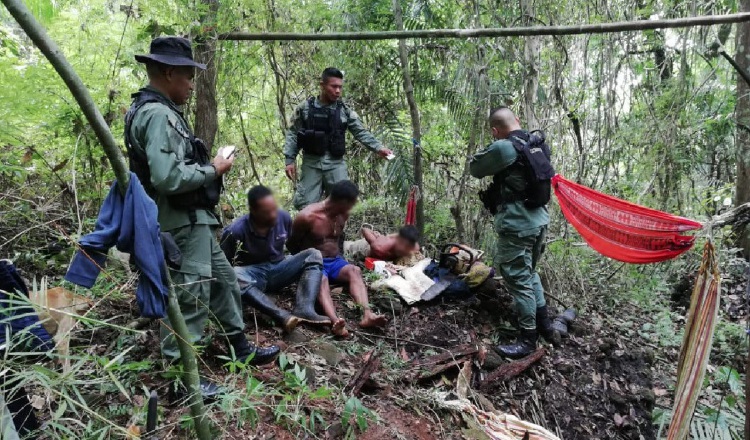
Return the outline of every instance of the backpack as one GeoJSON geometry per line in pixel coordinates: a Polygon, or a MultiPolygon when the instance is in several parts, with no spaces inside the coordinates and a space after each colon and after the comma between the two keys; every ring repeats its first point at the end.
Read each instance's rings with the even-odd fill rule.
{"type": "Polygon", "coordinates": [[[497,214],[499,205],[522,201],[527,209],[535,209],[546,205],[551,197],[551,179],[556,174],[551,163],[551,152],[543,132],[537,130],[521,136],[512,136],[508,139],[518,153],[518,158],[510,167],[495,175],[490,186],[479,194],[480,199],[492,215],[497,214]],[[510,188],[515,196],[507,197],[502,195],[502,188],[506,185],[505,180],[511,170],[521,169],[525,176],[526,184],[524,188],[510,188]]]}
{"type": "Polygon", "coordinates": [[[551,179],[556,174],[551,162],[551,151],[546,142],[546,138],[543,132],[538,129],[529,133],[528,141],[514,135],[509,139],[518,153],[517,166],[525,170],[527,185],[525,191],[524,204],[528,209],[533,209],[547,205],[551,198],[551,179]]]}

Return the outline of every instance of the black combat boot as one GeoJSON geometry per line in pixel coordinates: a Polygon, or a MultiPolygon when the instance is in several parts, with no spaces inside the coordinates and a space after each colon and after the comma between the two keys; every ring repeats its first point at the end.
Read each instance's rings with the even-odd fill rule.
{"type": "Polygon", "coordinates": [[[287,332],[291,332],[299,324],[300,319],[293,315],[289,312],[277,306],[273,300],[269,298],[266,294],[256,287],[250,287],[243,292],[242,297],[244,301],[262,313],[270,317],[287,332]]]}
{"type": "Polygon", "coordinates": [[[245,364],[250,359],[249,364],[257,366],[267,364],[275,360],[280,351],[279,347],[275,345],[263,348],[257,347],[249,342],[243,332],[235,335],[226,336],[237,360],[245,364]]]}
{"type": "MultiPolygon", "coordinates": [[[[199,392],[205,402],[211,402],[216,400],[218,396],[225,393],[224,389],[210,380],[200,375],[199,380],[199,392]]],[[[185,384],[182,380],[176,380],[173,386],[169,388],[169,397],[173,403],[186,399],[190,394],[185,384]]],[[[174,359],[170,361],[170,369],[181,368],[174,365],[180,362],[178,361],[180,360],[174,359]]]]}
{"type": "Polygon", "coordinates": [[[506,345],[499,345],[494,348],[500,355],[511,358],[522,358],[534,352],[537,347],[538,334],[536,330],[521,329],[516,341],[514,344],[506,345]]]}
{"type": "Polygon", "coordinates": [[[548,309],[546,305],[536,309],[536,324],[538,333],[549,343],[553,344],[555,346],[559,346],[561,342],[561,334],[553,327],[552,322],[548,314],[548,309]]]}
{"type": "Polygon", "coordinates": [[[296,294],[295,306],[292,312],[292,315],[304,321],[316,324],[330,324],[330,318],[316,314],[315,306],[320,289],[322,275],[319,270],[305,270],[299,281],[296,294]]]}
{"type": "MultiPolygon", "coordinates": [[[[199,383],[199,391],[204,402],[207,403],[213,402],[221,395],[225,393],[224,389],[208,379],[201,377],[199,383]]],[[[174,385],[174,389],[170,389],[170,397],[173,404],[187,399],[190,394],[183,382],[180,381],[174,385]]]]}

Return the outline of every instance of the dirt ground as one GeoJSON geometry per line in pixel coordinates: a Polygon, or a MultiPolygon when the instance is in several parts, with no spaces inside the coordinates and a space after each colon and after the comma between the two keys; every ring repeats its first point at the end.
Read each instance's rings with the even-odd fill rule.
{"type": "MultiPolygon", "coordinates": [[[[359,313],[345,292],[334,290],[337,307],[347,319],[352,335],[348,340],[336,339],[321,330],[303,327],[285,336],[267,320],[250,309],[245,310],[248,334],[255,336],[260,344],[279,343],[287,355],[308,371],[307,378],[311,387],[324,385],[342,389],[362,366],[365,354],[375,347],[383,362],[359,397],[365,406],[377,415],[376,421],[355,436],[362,439],[486,438],[469,428],[459,414],[441,408],[435,402],[425,401],[424,396],[436,390],[453,390],[459,368],[451,368],[427,380],[415,381],[413,365],[423,359],[469,344],[487,347],[486,356],[476,378],[480,380],[507,361],[495,354],[491,347],[495,342],[512,340],[510,300],[500,284],[497,290],[485,289],[475,297],[463,302],[437,302],[410,307],[386,295],[373,293],[371,300],[379,311],[391,317],[388,328],[362,331],[356,327],[359,313]]],[[[565,439],[655,439],[651,416],[655,401],[653,377],[654,349],[637,338],[623,339],[618,333],[617,322],[594,309],[577,320],[570,337],[559,348],[544,344],[548,354],[518,377],[473,392],[475,402],[485,409],[498,409],[545,427],[565,439]]],[[[277,425],[270,410],[261,410],[259,423],[253,432],[233,427],[230,419],[223,428],[224,438],[292,439],[300,432],[277,425]]],[[[317,438],[344,438],[345,428],[341,423],[341,410],[326,403],[315,408],[325,421],[316,434],[317,438]]],[[[227,355],[222,345],[216,339],[206,348],[202,373],[223,383],[229,377],[218,356],[227,355]]],[[[156,323],[151,323],[128,357],[159,360],[156,323]]],[[[159,403],[165,406],[166,423],[175,422],[163,438],[182,438],[186,433],[177,422],[187,411],[183,405],[163,399],[159,403]]],[[[111,330],[97,330],[94,334],[78,333],[78,343],[93,344],[91,349],[102,352],[110,349],[114,335],[111,330]]],[[[99,312],[107,316],[108,310],[124,322],[136,317],[133,305],[113,302],[100,306],[99,312]],[[121,314],[126,307],[133,311],[132,317],[121,314]]],[[[256,378],[273,387],[283,383],[284,377],[277,365],[254,371],[256,378]]],[[[160,376],[143,372],[139,377],[144,387],[158,390],[161,396],[167,395],[168,382],[160,376]]],[[[291,291],[275,297],[281,304],[290,306],[291,291]]]]}

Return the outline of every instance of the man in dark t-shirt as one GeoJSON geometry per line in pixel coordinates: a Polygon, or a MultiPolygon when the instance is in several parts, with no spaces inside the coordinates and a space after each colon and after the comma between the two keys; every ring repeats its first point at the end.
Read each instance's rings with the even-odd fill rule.
{"type": "MultiPolygon", "coordinates": [[[[238,279],[243,300],[271,318],[288,332],[292,331],[300,322],[308,322],[318,324],[331,324],[332,320],[328,317],[318,315],[315,310],[315,304],[320,290],[323,264],[321,253],[316,249],[306,249],[292,256],[285,256],[284,247],[293,222],[288,212],[279,209],[271,191],[263,186],[255,186],[248,191],[249,214],[243,216],[224,229],[221,240],[221,247],[230,263],[234,266],[238,279]],[[290,312],[279,307],[264,293],[277,291],[298,281],[295,305],[294,309],[290,312]]],[[[333,321],[334,326],[338,323],[333,321]]]]}

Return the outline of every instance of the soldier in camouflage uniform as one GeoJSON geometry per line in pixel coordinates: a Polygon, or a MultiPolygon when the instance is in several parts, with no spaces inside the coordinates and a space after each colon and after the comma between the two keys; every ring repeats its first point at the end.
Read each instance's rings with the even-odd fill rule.
{"type": "Polygon", "coordinates": [[[492,191],[496,191],[497,206],[486,206],[492,212],[496,212],[494,219],[494,228],[498,235],[496,263],[509,291],[513,297],[520,333],[516,343],[496,347],[496,351],[503,355],[514,358],[526,356],[535,350],[539,334],[550,342],[559,343],[559,336],[553,329],[548,314],[542,285],[536,267],[544,246],[549,219],[547,206],[529,208],[526,199],[528,173],[519,160],[519,153],[510,139],[516,137],[529,142],[529,133],[521,128],[519,121],[510,109],[503,107],[491,111],[490,124],[495,141],[485,149],[475,154],[470,163],[470,174],[477,178],[493,176],[497,186],[492,186],[492,191]]]}
{"type": "Polygon", "coordinates": [[[300,104],[294,112],[291,126],[287,132],[284,150],[287,177],[293,181],[297,179],[296,158],[299,152],[303,152],[300,177],[293,202],[296,209],[301,210],[308,205],[320,201],[335,183],[348,179],[347,165],[344,156],[346,152],[345,135],[347,130],[353,134],[355,138],[369,149],[385,159],[393,153],[384,147],[364,126],[356,112],[340,100],[343,84],[343,73],[338,69],[330,67],[323,71],[320,84],[321,91],[319,97],[312,97],[300,104]]]}
{"type": "MultiPolygon", "coordinates": [[[[279,352],[279,347],[258,348],[248,342],[244,334],[239,285],[235,273],[216,240],[215,233],[220,224],[214,211],[221,189],[222,175],[230,171],[234,158],[224,158],[220,153],[211,161],[207,146],[194,136],[179,106],[185,104],[191,95],[195,68],[205,69],[204,65],[193,62],[190,41],[175,37],[160,37],[152,41],[150,55],[136,55],[136,60],[146,65],[150,84],[133,95],[133,103],[125,118],[125,137],[131,168],[158,206],[158,220],[162,231],[172,235],[182,254],[181,267],[170,270],[175,291],[193,343],[198,342],[202,337],[206,321],[210,318],[215,321],[239,360],[260,364],[272,361],[279,352]]],[[[170,361],[177,361],[180,355],[171,324],[164,318],[161,328],[161,346],[163,355],[170,361]]],[[[203,380],[200,387],[205,396],[214,394],[218,388],[209,382],[203,380]]]]}

